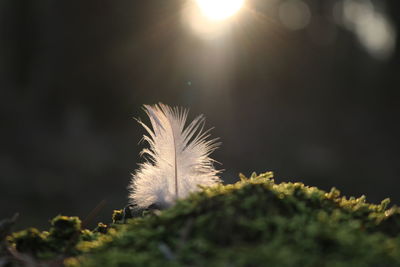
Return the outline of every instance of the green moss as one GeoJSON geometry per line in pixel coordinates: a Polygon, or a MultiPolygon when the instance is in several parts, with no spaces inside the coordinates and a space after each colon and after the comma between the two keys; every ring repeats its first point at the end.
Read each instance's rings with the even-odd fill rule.
{"type": "Polygon", "coordinates": [[[276,184],[272,178],[272,173],[266,173],[258,176],[254,173],[249,179],[241,175],[241,181],[235,184],[204,188],[199,192],[179,201],[170,209],[154,213],[149,213],[143,217],[128,220],[126,224],[120,224],[123,220],[123,211],[115,212],[113,217],[115,224],[109,227],[106,234],[88,232],[89,238],[80,238],[74,249],[82,256],[65,259],[64,263],[69,266],[244,266],[400,266],[400,208],[390,207],[388,198],[377,205],[367,203],[365,197],[355,198],[347,198],[340,195],[340,191],[334,188],[328,192],[299,183],[284,183],[276,184]]]}
{"type": "Polygon", "coordinates": [[[89,240],[94,241],[97,237],[94,233],[88,230],[81,230],[81,220],[77,217],[71,217],[59,215],[54,218],[50,221],[51,226],[49,230],[41,232],[35,228],[31,228],[18,232],[14,233],[8,237],[9,244],[15,247],[19,252],[28,254],[40,259],[51,259],[58,256],[77,255],[81,253],[74,247],[80,242],[89,240]]]}
{"type": "Polygon", "coordinates": [[[126,225],[118,227],[115,235],[104,243],[95,247],[90,253],[79,258],[80,265],[87,266],[159,265],[178,266],[184,265],[197,266],[209,265],[214,266],[257,266],[262,265],[285,266],[396,266],[400,265],[399,208],[395,207],[388,209],[389,200],[385,200],[379,205],[365,203],[365,197],[355,198],[343,198],[337,188],[327,192],[298,183],[287,183],[275,184],[271,172],[258,176],[254,174],[249,178],[241,176],[241,181],[233,185],[219,186],[204,189],[199,193],[191,195],[188,199],[180,201],[172,208],[164,211],[159,215],[153,215],[132,220],[126,225]]]}
{"type": "Polygon", "coordinates": [[[39,253],[46,250],[45,247],[45,240],[49,233],[45,232],[41,232],[38,230],[34,228],[28,228],[28,229],[18,232],[12,234],[8,239],[10,242],[14,244],[16,249],[20,252],[25,253],[30,253],[34,255],[38,255],[38,253],[39,253]]]}
{"type": "Polygon", "coordinates": [[[64,240],[70,240],[72,239],[80,233],[81,229],[81,222],[79,218],[77,217],[71,217],[59,215],[51,220],[50,237],[55,239],[64,240]]]}
{"type": "Polygon", "coordinates": [[[98,223],[97,227],[92,231],[94,232],[103,233],[103,234],[107,233],[108,227],[109,226],[105,224],[100,222],[101,223],[98,223]]]}
{"type": "Polygon", "coordinates": [[[113,223],[117,223],[122,222],[124,218],[124,214],[122,209],[120,210],[114,210],[112,215],[112,219],[113,223]]]}

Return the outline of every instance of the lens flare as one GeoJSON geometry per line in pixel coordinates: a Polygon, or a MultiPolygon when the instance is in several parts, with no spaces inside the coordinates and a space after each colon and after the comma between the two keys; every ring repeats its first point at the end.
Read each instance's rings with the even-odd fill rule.
{"type": "Polygon", "coordinates": [[[196,0],[198,5],[205,16],[211,20],[215,20],[217,21],[225,19],[233,15],[240,10],[244,3],[244,0],[196,0]]]}

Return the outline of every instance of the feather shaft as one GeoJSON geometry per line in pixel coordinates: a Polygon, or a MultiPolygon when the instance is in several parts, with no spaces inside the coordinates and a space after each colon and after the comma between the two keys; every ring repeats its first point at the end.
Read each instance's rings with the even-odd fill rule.
{"type": "Polygon", "coordinates": [[[175,184],[175,197],[178,198],[178,177],[177,158],[177,154],[175,141],[175,137],[174,133],[172,133],[173,137],[174,157],[174,168],[175,176],[174,174],[175,184]]]}

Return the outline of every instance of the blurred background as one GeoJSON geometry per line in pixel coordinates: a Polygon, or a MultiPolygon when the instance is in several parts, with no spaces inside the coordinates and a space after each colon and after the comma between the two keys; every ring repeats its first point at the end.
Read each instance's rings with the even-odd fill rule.
{"type": "Polygon", "coordinates": [[[228,18],[214,17],[209,19],[195,0],[150,0],[142,1],[120,0],[54,1],[0,0],[0,218],[12,216],[16,212],[20,213],[18,228],[30,226],[47,227],[49,219],[59,214],[76,215],[85,218],[102,200],[107,202],[92,222],[109,222],[112,210],[124,207],[127,203],[127,187],[132,173],[142,160],[138,154],[144,145],[138,143],[144,131],[133,118],[147,120],[141,105],[161,102],[190,108],[190,119],[201,113],[207,117],[207,126],[214,127],[213,136],[221,138],[222,144],[212,157],[224,164],[216,167],[226,170],[221,174],[226,184],[236,181],[239,173],[274,171],[277,181],[299,181],[328,190],[334,185],[348,196],[366,194],[369,201],[377,202],[389,196],[395,204],[400,204],[400,129],[399,125],[400,53],[400,2],[396,0],[247,0],[237,13],[228,18]]]}

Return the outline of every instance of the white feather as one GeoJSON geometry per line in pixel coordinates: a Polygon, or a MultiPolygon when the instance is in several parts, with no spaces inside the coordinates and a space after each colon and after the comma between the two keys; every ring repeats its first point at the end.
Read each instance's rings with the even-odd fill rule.
{"type": "Polygon", "coordinates": [[[133,176],[129,186],[130,192],[129,196],[131,204],[134,204],[141,208],[146,208],[153,204],[163,208],[171,206],[177,198],[184,198],[190,193],[199,190],[199,185],[208,186],[221,182],[220,178],[216,175],[220,172],[213,167],[214,160],[208,157],[217,147],[216,139],[206,140],[209,136],[208,131],[203,131],[205,117],[201,115],[194,119],[190,124],[185,127],[188,111],[184,109],[176,107],[172,108],[161,103],[153,106],[145,105],[144,108],[150,119],[152,130],[141,121],[137,121],[148,131],[148,136],[144,135],[144,140],[148,143],[150,147],[142,150],[141,154],[145,154],[149,156],[148,160],[142,164],[133,176]]]}

